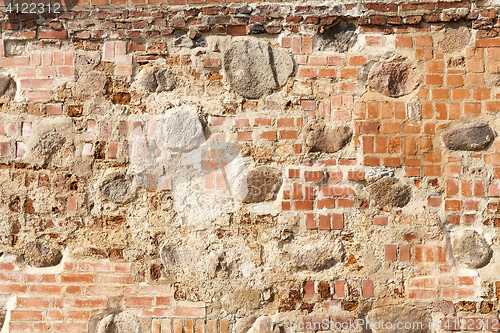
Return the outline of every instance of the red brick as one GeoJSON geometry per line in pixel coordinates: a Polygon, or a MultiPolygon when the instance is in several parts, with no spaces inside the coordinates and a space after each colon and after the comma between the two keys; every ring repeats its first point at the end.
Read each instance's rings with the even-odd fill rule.
{"type": "Polygon", "coordinates": [[[39,38],[42,39],[67,39],[68,37],[68,35],[67,30],[63,30],[57,31],[58,30],[55,30],[51,31],[40,31],[39,34],[39,38]]]}
{"type": "Polygon", "coordinates": [[[13,310],[10,312],[11,316],[11,320],[27,320],[38,321],[42,320],[43,314],[42,316],[43,312],[41,311],[37,311],[17,310],[13,310]]]}
{"type": "Polygon", "coordinates": [[[55,285],[31,285],[30,287],[30,291],[31,293],[44,294],[60,294],[62,291],[62,287],[55,285]]]}
{"type": "Polygon", "coordinates": [[[174,308],[170,310],[170,315],[173,317],[188,317],[203,318],[205,315],[205,308],[174,308]]]}
{"type": "Polygon", "coordinates": [[[99,284],[100,283],[111,283],[128,284],[132,283],[132,276],[129,274],[101,274],[98,279],[99,284]]]}
{"type": "Polygon", "coordinates": [[[39,307],[44,308],[48,308],[49,306],[49,299],[45,298],[36,298],[18,297],[17,300],[17,306],[20,307],[33,307],[37,308],[39,307]]]}
{"type": "Polygon", "coordinates": [[[381,215],[377,215],[373,217],[373,224],[376,225],[387,225],[388,223],[388,217],[386,216],[381,215]]]}
{"type": "Polygon", "coordinates": [[[64,283],[94,283],[93,274],[67,274],[67,273],[61,275],[61,282],[64,283]]]}

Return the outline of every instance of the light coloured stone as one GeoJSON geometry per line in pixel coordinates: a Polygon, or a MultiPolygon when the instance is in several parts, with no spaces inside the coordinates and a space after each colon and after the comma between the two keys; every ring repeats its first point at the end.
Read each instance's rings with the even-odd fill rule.
{"type": "Polygon", "coordinates": [[[381,61],[376,63],[371,69],[369,73],[367,82],[370,87],[378,92],[390,97],[398,97],[409,94],[412,91],[417,87],[420,81],[419,77],[415,72],[412,65],[404,58],[400,56],[397,56],[388,61],[381,61]]]}
{"type": "Polygon", "coordinates": [[[103,96],[106,92],[105,90],[107,82],[108,81],[106,76],[99,72],[90,72],[81,76],[76,83],[73,89],[73,96],[78,99],[84,101],[90,98],[98,96],[103,96]]]}
{"type": "Polygon", "coordinates": [[[484,237],[480,235],[477,231],[471,230],[467,230],[464,232],[459,234],[453,245],[453,254],[456,260],[470,268],[480,268],[488,265],[491,259],[493,252],[491,247],[484,237]]]}
{"type": "Polygon", "coordinates": [[[128,313],[124,312],[119,312],[121,313],[109,315],[102,319],[100,322],[96,333],[142,333],[141,328],[139,324],[134,316],[128,313]]]}

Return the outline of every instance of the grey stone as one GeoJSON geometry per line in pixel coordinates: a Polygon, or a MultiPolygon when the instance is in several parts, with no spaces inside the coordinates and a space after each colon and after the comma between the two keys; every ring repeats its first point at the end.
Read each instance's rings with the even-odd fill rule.
{"type": "Polygon", "coordinates": [[[56,132],[52,132],[46,134],[41,137],[35,147],[35,151],[40,154],[45,156],[50,155],[61,149],[64,144],[66,140],[64,136],[56,132]]]}
{"type": "Polygon", "coordinates": [[[200,146],[205,140],[202,127],[196,108],[192,106],[181,106],[169,110],[164,119],[159,125],[158,141],[157,143],[162,151],[186,152],[194,149],[200,146]]]}
{"type": "Polygon", "coordinates": [[[413,100],[415,101],[408,101],[406,104],[406,109],[407,117],[409,120],[416,121],[420,121],[422,117],[422,104],[417,100],[413,100]]]}
{"type": "Polygon", "coordinates": [[[377,62],[371,69],[369,73],[367,82],[369,86],[378,92],[390,97],[399,97],[407,94],[414,90],[418,85],[420,81],[419,77],[415,72],[412,65],[403,58],[399,56],[391,60],[377,62]]]}
{"type": "Polygon", "coordinates": [[[248,191],[243,203],[255,203],[275,200],[282,184],[282,173],[270,167],[257,167],[249,172],[247,175],[247,181],[248,191]]]}
{"type": "Polygon", "coordinates": [[[73,97],[84,101],[90,98],[98,96],[103,96],[106,91],[107,77],[99,72],[90,72],[81,76],[76,83],[73,89],[73,97]]]}
{"type": "Polygon", "coordinates": [[[345,147],[352,138],[353,132],[350,127],[344,126],[332,127],[324,126],[320,126],[317,128],[312,130],[308,135],[306,143],[311,152],[318,152],[333,153],[338,151],[345,147]]]}
{"type": "Polygon", "coordinates": [[[16,82],[9,76],[4,75],[0,75],[0,96],[4,96],[5,95],[10,96],[14,96],[16,91],[16,82]]]}
{"type": "Polygon", "coordinates": [[[100,192],[102,196],[108,200],[119,203],[124,203],[129,201],[135,196],[136,190],[133,185],[133,181],[132,177],[124,174],[118,173],[112,173],[105,178],[100,187],[100,192]]]}
{"type": "Polygon", "coordinates": [[[46,240],[42,239],[35,239],[37,240],[26,243],[24,249],[25,250],[24,255],[25,262],[30,266],[35,267],[50,267],[58,265],[62,259],[62,253],[46,240]]]}
{"type": "Polygon", "coordinates": [[[199,37],[192,39],[187,35],[183,35],[183,36],[176,38],[174,42],[174,45],[179,47],[186,48],[206,47],[209,45],[208,44],[205,38],[201,37],[199,37]]]}
{"type": "Polygon", "coordinates": [[[316,49],[320,50],[331,49],[336,52],[346,53],[356,42],[357,40],[356,26],[354,24],[343,21],[324,30],[319,36],[316,49]]]}
{"type": "Polygon", "coordinates": [[[442,138],[446,147],[451,150],[472,151],[479,151],[488,148],[495,138],[496,134],[487,123],[471,123],[454,128],[444,133],[442,138]]]}
{"type": "Polygon", "coordinates": [[[176,85],[175,75],[167,68],[157,66],[145,68],[141,71],[138,76],[138,82],[146,91],[159,93],[165,91],[170,91],[174,89],[176,85]]]}
{"type": "Polygon", "coordinates": [[[378,180],[366,188],[369,193],[371,197],[375,202],[379,206],[383,207],[388,205],[398,207],[403,207],[408,204],[411,198],[411,191],[409,186],[402,183],[396,178],[392,177],[385,177],[378,180]]]}
{"type": "Polygon", "coordinates": [[[459,234],[456,240],[453,244],[453,254],[456,260],[470,268],[480,268],[488,265],[491,259],[493,252],[491,247],[484,237],[474,230],[467,230],[461,234],[459,234]]]}
{"type": "Polygon", "coordinates": [[[379,323],[384,322],[384,327],[373,325],[371,327],[371,332],[376,333],[423,333],[430,332],[429,324],[432,319],[429,311],[413,306],[410,304],[406,304],[402,305],[393,305],[374,308],[368,312],[367,320],[372,323],[379,323]],[[411,323],[411,328],[405,328],[404,323],[411,323]],[[403,324],[402,328],[398,328],[397,325],[400,321],[403,324]],[[392,328],[388,328],[387,323],[392,323],[392,328]]]}
{"type": "Polygon", "coordinates": [[[293,72],[293,62],[291,57],[285,50],[273,48],[268,44],[254,40],[248,40],[241,42],[237,42],[230,45],[224,56],[224,66],[225,72],[230,84],[231,88],[244,97],[252,99],[257,99],[284,85],[289,77],[293,72]]]}
{"type": "Polygon", "coordinates": [[[257,318],[247,333],[280,333],[280,329],[278,325],[277,324],[272,322],[270,318],[266,316],[262,316],[258,318],[257,318]]]}
{"type": "Polygon", "coordinates": [[[140,325],[134,316],[128,313],[124,312],[120,312],[120,313],[108,315],[100,321],[97,331],[97,333],[141,333],[141,329],[140,325]]]}

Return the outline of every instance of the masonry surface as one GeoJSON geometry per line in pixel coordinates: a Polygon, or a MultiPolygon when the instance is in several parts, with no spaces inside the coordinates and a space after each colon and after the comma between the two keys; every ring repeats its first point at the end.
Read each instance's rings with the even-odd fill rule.
{"type": "Polygon", "coordinates": [[[395,332],[500,331],[500,242],[500,140],[500,17],[498,1],[360,2],[272,2],[203,0],[87,0],[61,4],[44,0],[31,14],[32,5],[0,0],[0,332],[289,333],[295,331],[395,332]],[[338,327],[356,320],[422,322],[423,329],[315,327],[326,319],[338,327]]]}

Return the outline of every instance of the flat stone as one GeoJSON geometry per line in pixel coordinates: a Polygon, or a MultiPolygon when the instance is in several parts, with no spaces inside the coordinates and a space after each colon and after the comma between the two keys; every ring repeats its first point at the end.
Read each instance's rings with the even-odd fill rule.
{"type": "Polygon", "coordinates": [[[407,304],[402,305],[386,306],[375,308],[369,311],[367,317],[367,321],[373,323],[371,327],[371,332],[376,333],[424,333],[431,332],[429,325],[432,319],[429,312],[423,309],[407,304]],[[398,323],[402,323],[398,329],[398,323]],[[383,321],[384,327],[380,326],[383,321]],[[389,328],[388,323],[393,327],[389,328]],[[409,326],[405,327],[406,322],[409,326]]]}
{"type": "Polygon", "coordinates": [[[158,126],[159,128],[158,139],[157,143],[161,150],[168,150],[176,152],[186,152],[194,149],[200,146],[205,140],[201,123],[197,111],[195,107],[186,105],[186,106],[177,107],[169,110],[164,119],[158,126]]]}
{"type": "Polygon", "coordinates": [[[324,30],[324,32],[319,35],[317,46],[317,50],[326,50],[331,49],[336,52],[345,53],[355,44],[357,40],[356,25],[343,21],[324,30]]]}
{"type": "Polygon", "coordinates": [[[377,205],[382,207],[387,206],[403,207],[408,204],[411,198],[411,191],[409,186],[402,183],[396,178],[392,177],[383,177],[367,187],[367,191],[369,192],[371,197],[377,205]]]}
{"type": "Polygon", "coordinates": [[[310,132],[307,138],[306,144],[310,147],[310,152],[318,152],[333,153],[338,151],[345,147],[352,138],[353,132],[351,128],[347,126],[330,127],[326,126],[321,126],[315,129],[310,132]]]}
{"type": "Polygon", "coordinates": [[[124,312],[120,312],[117,314],[112,314],[107,316],[100,321],[97,331],[97,333],[141,333],[141,329],[140,325],[134,316],[128,313],[124,312]]]}
{"type": "Polygon", "coordinates": [[[16,91],[16,82],[9,76],[4,75],[0,75],[0,96],[8,95],[9,96],[14,96],[16,91]]]}
{"type": "Polygon", "coordinates": [[[248,193],[243,201],[245,203],[255,203],[267,201],[274,201],[276,198],[282,184],[282,173],[270,167],[257,167],[249,172],[247,176],[248,193]]]}
{"type": "Polygon", "coordinates": [[[484,123],[472,123],[454,128],[444,133],[442,138],[446,147],[451,150],[470,151],[479,151],[488,148],[496,137],[496,134],[488,124],[484,123]]]}
{"type": "Polygon", "coordinates": [[[36,267],[50,267],[58,265],[62,259],[62,253],[46,240],[42,239],[36,239],[35,241],[29,242],[25,244],[24,251],[24,257],[25,261],[29,266],[36,267]]]}
{"type": "Polygon", "coordinates": [[[165,91],[171,91],[175,88],[176,84],[175,75],[167,68],[156,66],[150,67],[144,69],[138,74],[137,79],[138,85],[147,91],[152,93],[156,92],[157,93],[165,91]]]}
{"type": "Polygon", "coordinates": [[[278,325],[272,322],[270,318],[266,316],[262,316],[258,318],[257,318],[250,329],[249,329],[247,333],[279,333],[280,329],[278,325]]]}
{"type": "Polygon", "coordinates": [[[133,184],[133,177],[120,173],[113,173],[108,175],[101,185],[99,190],[102,196],[108,200],[119,203],[124,203],[130,201],[134,196],[135,198],[136,189],[133,184]]]}
{"type": "Polygon", "coordinates": [[[229,81],[231,88],[244,97],[252,99],[257,99],[284,85],[289,77],[293,72],[293,62],[291,57],[285,50],[272,48],[269,44],[255,40],[248,40],[241,42],[237,42],[230,45],[224,56],[224,65],[225,73],[229,81]]]}
{"type": "Polygon", "coordinates": [[[103,96],[106,92],[105,90],[107,82],[107,77],[99,72],[90,72],[81,76],[76,83],[73,89],[73,97],[84,101],[90,98],[98,96],[103,96]]]}
{"type": "Polygon", "coordinates": [[[453,245],[453,255],[457,261],[464,264],[468,267],[477,269],[488,265],[491,259],[493,252],[491,247],[484,237],[474,230],[467,230],[460,234],[459,234],[453,245]]]}
{"type": "Polygon", "coordinates": [[[420,81],[419,77],[415,72],[412,65],[403,58],[401,57],[395,57],[394,59],[387,61],[381,61],[376,63],[371,69],[369,73],[367,82],[370,87],[380,93],[390,97],[399,97],[407,94],[414,90],[418,85],[420,81]]]}

